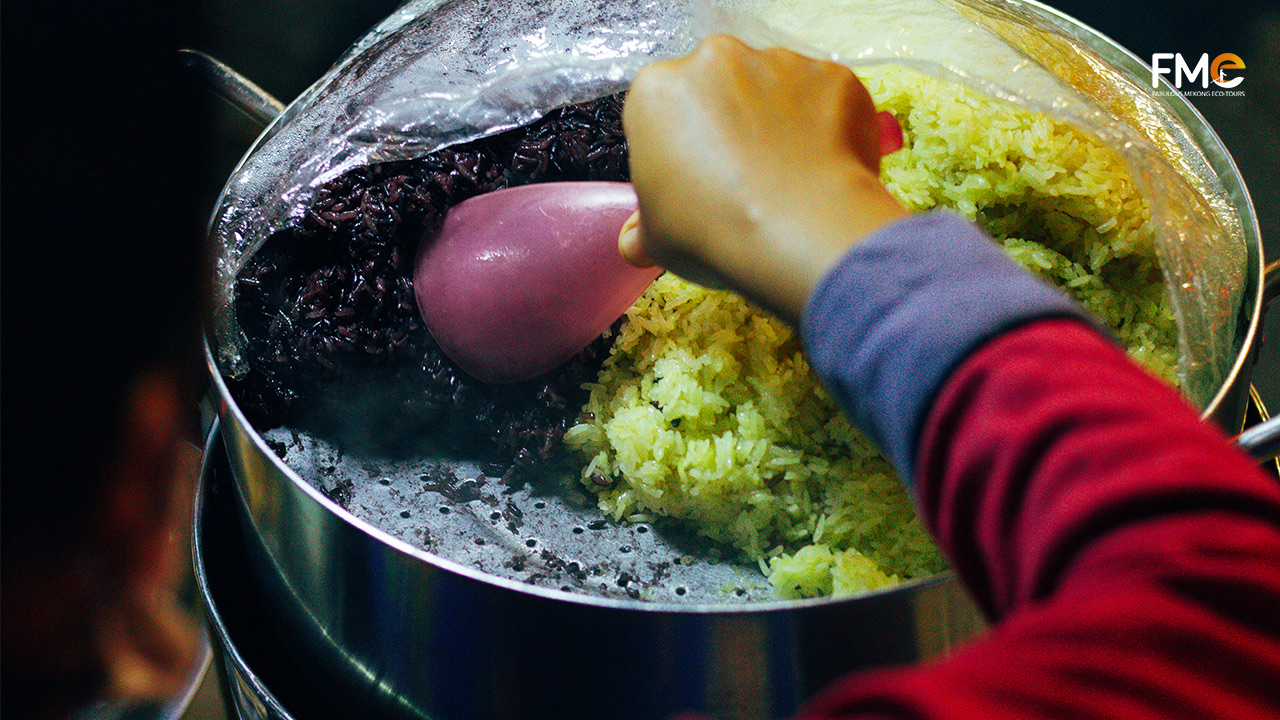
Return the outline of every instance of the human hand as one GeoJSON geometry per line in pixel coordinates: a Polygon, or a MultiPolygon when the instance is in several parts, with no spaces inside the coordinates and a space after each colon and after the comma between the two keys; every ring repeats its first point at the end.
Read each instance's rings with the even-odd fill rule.
{"type": "Polygon", "coordinates": [[[783,49],[757,51],[728,36],[712,36],[687,57],[653,64],[638,74],[628,94],[623,120],[630,148],[631,175],[639,198],[640,216],[620,235],[619,250],[632,263],[654,262],[696,283],[734,288],[790,322],[798,322],[812,288],[858,239],[907,213],[879,183],[880,126],[869,94],[848,68],[833,62],[816,61],[783,49]]]}

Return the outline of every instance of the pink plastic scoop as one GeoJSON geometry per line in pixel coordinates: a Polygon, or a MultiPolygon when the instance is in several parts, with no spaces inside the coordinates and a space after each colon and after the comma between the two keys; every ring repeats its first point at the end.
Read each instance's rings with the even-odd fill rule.
{"type": "Polygon", "coordinates": [[[658,267],[640,269],[629,266],[617,252],[619,230],[638,206],[631,184],[614,182],[567,182],[540,184],[510,188],[474,197],[448,210],[436,241],[427,243],[416,259],[414,286],[422,318],[441,349],[464,370],[486,383],[505,383],[529,379],[555,368],[584,348],[619,318],[661,271],[658,267]]]}
{"type": "MultiPolygon", "coordinates": [[[[515,383],[548,372],[578,353],[622,315],[661,271],[658,267],[639,269],[627,264],[617,252],[618,233],[638,206],[631,184],[611,182],[561,182],[530,185],[501,190],[471,198],[448,210],[436,240],[424,243],[415,261],[414,286],[421,316],[442,351],[468,373],[487,383],[515,383]]],[[[892,115],[883,111],[878,117],[882,155],[902,147],[903,131],[892,115]]]]}

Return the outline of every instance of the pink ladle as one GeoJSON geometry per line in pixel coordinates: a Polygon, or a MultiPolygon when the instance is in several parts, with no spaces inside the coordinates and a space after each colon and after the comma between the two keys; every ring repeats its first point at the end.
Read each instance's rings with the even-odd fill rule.
{"type": "MultiPolygon", "coordinates": [[[[614,182],[562,182],[520,186],[476,196],[449,209],[436,239],[423,243],[415,263],[414,288],[422,319],[442,351],[466,372],[487,383],[512,383],[536,377],[564,363],[612,325],[662,271],[660,267],[636,268],[626,263],[617,252],[618,234],[638,204],[631,184],[614,182]]],[[[882,155],[902,147],[902,130],[892,115],[884,111],[878,115],[882,155]]]]}
{"type": "Polygon", "coordinates": [[[506,383],[529,379],[553,369],[575,355],[619,318],[661,271],[658,267],[640,269],[627,264],[616,251],[619,231],[638,206],[632,185],[618,182],[565,182],[521,186],[477,196],[449,209],[435,242],[425,243],[415,262],[414,287],[423,320],[442,351],[464,370],[485,383],[506,383]]]}

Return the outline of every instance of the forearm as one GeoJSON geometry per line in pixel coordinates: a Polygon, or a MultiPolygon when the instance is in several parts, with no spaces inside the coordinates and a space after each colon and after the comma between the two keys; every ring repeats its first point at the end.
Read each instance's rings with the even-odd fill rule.
{"type": "MultiPolygon", "coordinates": [[[[940,286],[964,285],[963,275],[980,288],[1003,271],[957,256],[945,260],[958,266],[902,277],[887,271],[881,281],[855,267],[852,281],[837,269],[812,302],[805,326],[816,367],[865,428],[883,440],[900,467],[913,474],[921,512],[975,597],[998,622],[990,638],[932,668],[859,678],[814,705],[817,715],[910,714],[968,717],[1016,710],[1020,715],[1213,716],[1277,707],[1280,672],[1280,491],[1178,397],[1136,367],[1089,323],[1033,288],[1010,289],[1014,297],[984,299],[971,293],[964,305],[939,303],[936,273],[954,275],[940,286]],[[878,305],[853,312],[864,321],[828,320],[834,298],[868,292],[864,282],[880,284],[878,305]]],[[[961,252],[972,238],[925,237],[908,232],[896,238],[873,237],[867,250],[855,249],[842,268],[864,262],[869,251],[883,269],[894,256],[961,252]]],[[[961,236],[970,231],[941,221],[961,236]]]]}
{"type": "MultiPolygon", "coordinates": [[[[1102,581],[1119,582],[1130,575],[1163,571],[1149,565],[1173,559],[1168,548],[1143,543],[1140,536],[1117,548],[1111,538],[1138,524],[1215,518],[1280,528],[1280,491],[1212,425],[1204,423],[1178,395],[1149,376],[1089,328],[1071,321],[1042,321],[984,345],[949,378],[933,404],[918,446],[918,500],[931,528],[992,614],[999,616],[1051,596],[1102,581]]],[[[1279,542],[1271,555],[1273,581],[1280,580],[1279,542]]],[[[1191,539],[1181,550],[1194,554],[1209,538],[1191,539]]]]}
{"type": "Polygon", "coordinates": [[[798,315],[812,365],[854,421],[878,442],[909,484],[916,484],[921,512],[979,601],[999,622],[988,639],[936,666],[858,677],[813,705],[817,715],[982,717],[1195,714],[1211,717],[1280,708],[1280,587],[1280,500],[1274,487],[1176,398],[1133,366],[1073,301],[1032,279],[970,224],[942,213],[908,218],[879,183],[874,106],[848,70],[776,50],[757,53],[722,37],[706,43],[690,59],[656,65],[633,82],[625,119],[640,207],[640,230],[619,239],[623,256],[650,259],[692,280],[728,285],[791,321],[798,315]]]}

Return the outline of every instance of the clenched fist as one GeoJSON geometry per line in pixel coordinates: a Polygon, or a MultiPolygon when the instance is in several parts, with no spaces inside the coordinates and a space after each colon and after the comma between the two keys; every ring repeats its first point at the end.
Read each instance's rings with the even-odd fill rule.
{"type": "Polygon", "coordinates": [[[637,76],[629,92],[622,119],[629,143],[632,179],[639,198],[639,216],[620,237],[620,252],[633,263],[654,262],[694,282],[734,288],[791,323],[797,322],[813,287],[856,241],[906,213],[877,180],[881,151],[881,124],[866,89],[845,65],[815,60],[782,49],[757,51],[725,35],[706,39],[690,56],[649,66],[637,76]]]}

